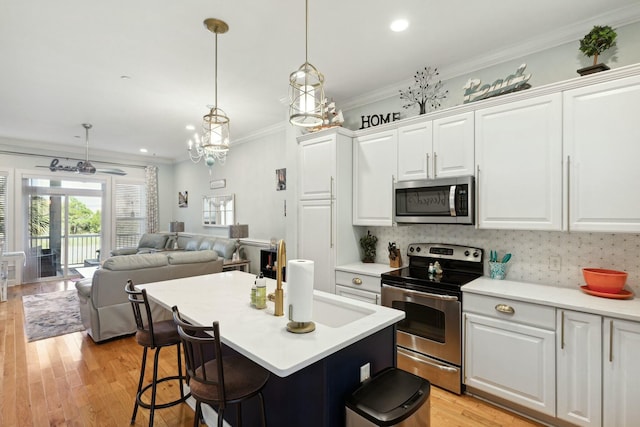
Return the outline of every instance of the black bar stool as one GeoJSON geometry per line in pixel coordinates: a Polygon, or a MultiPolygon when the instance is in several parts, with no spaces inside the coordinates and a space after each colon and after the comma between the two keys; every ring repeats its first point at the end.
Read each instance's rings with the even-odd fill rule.
{"type": "Polygon", "coordinates": [[[142,363],[135,404],[130,424],[134,424],[139,406],[150,410],[149,426],[153,426],[155,409],[160,409],[170,407],[185,401],[191,394],[184,394],[183,383],[186,379],[182,371],[181,348],[181,341],[174,323],[172,319],[157,322],[153,321],[146,290],[139,291],[135,289],[132,281],[128,280],[125,290],[131,303],[137,327],[136,338],[139,345],[143,346],[142,363]],[[157,379],[159,355],[161,348],[171,346],[177,346],[178,375],[157,379]],[[178,379],[180,391],[180,398],[169,402],[156,404],[157,383],[178,379]],[[148,348],[155,350],[154,358],[153,375],[151,383],[143,387],[148,348]],[[151,387],[151,403],[142,401],[142,396],[151,387]],[[147,318],[143,320],[143,311],[143,307],[147,318]]]}
{"type": "Polygon", "coordinates": [[[195,326],[183,320],[177,307],[173,306],[173,317],[184,346],[190,388],[192,397],[196,400],[196,412],[193,426],[198,426],[202,415],[201,403],[205,403],[215,408],[218,416],[218,427],[222,427],[225,408],[230,404],[237,404],[237,425],[242,426],[241,402],[257,395],[260,404],[262,425],[266,427],[266,417],[262,391],[270,375],[268,371],[247,358],[239,355],[231,355],[223,356],[218,322],[213,322],[213,326],[195,326]]]}

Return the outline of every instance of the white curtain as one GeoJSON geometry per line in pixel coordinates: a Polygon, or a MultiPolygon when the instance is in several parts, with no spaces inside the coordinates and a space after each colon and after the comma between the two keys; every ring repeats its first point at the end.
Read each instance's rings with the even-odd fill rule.
{"type": "Polygon", "coordinates": [[[145,180],[147,199],[146,209],[147,213],[147,233],[154,233],[158,231],[159,227],[159,218],[158,195],[158,170],[157,166],[147,166],[145,169],[145,180]]]}

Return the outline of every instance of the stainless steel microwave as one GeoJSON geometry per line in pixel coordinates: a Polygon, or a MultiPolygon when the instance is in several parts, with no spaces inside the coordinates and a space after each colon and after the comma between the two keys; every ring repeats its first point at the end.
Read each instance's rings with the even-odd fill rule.
{"type": "Polygon", "coordinates": [[[461,177],[398,182],[394,184],[394,221],[398,223],[429,224],[433,223],[456,224],[474,224],[475,212],[475,183],[473,175],[461,177]]]}

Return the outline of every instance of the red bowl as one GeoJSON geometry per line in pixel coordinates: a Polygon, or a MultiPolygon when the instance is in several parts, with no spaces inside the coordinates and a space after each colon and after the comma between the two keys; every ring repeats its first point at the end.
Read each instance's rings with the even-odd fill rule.
{"type": "Polygon", "coordinates": [[[623,289],[627,279],[628,273],[621,271],[593,268],[582,268],[583,275],[588,288],[591,290],[599,292],[617,294],[623,289]]]}

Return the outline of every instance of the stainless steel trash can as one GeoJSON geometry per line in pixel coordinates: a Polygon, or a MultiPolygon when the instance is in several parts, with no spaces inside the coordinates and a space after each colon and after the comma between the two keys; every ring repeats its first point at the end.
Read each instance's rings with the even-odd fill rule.
{"type": "Polygon", "coordinates": [[[427,380],[405,371],[397,368],[387,368],[365,382],[346,399],[346,427],[400,426],[405,427],[430,427],[430,384],[427,380]]]}

